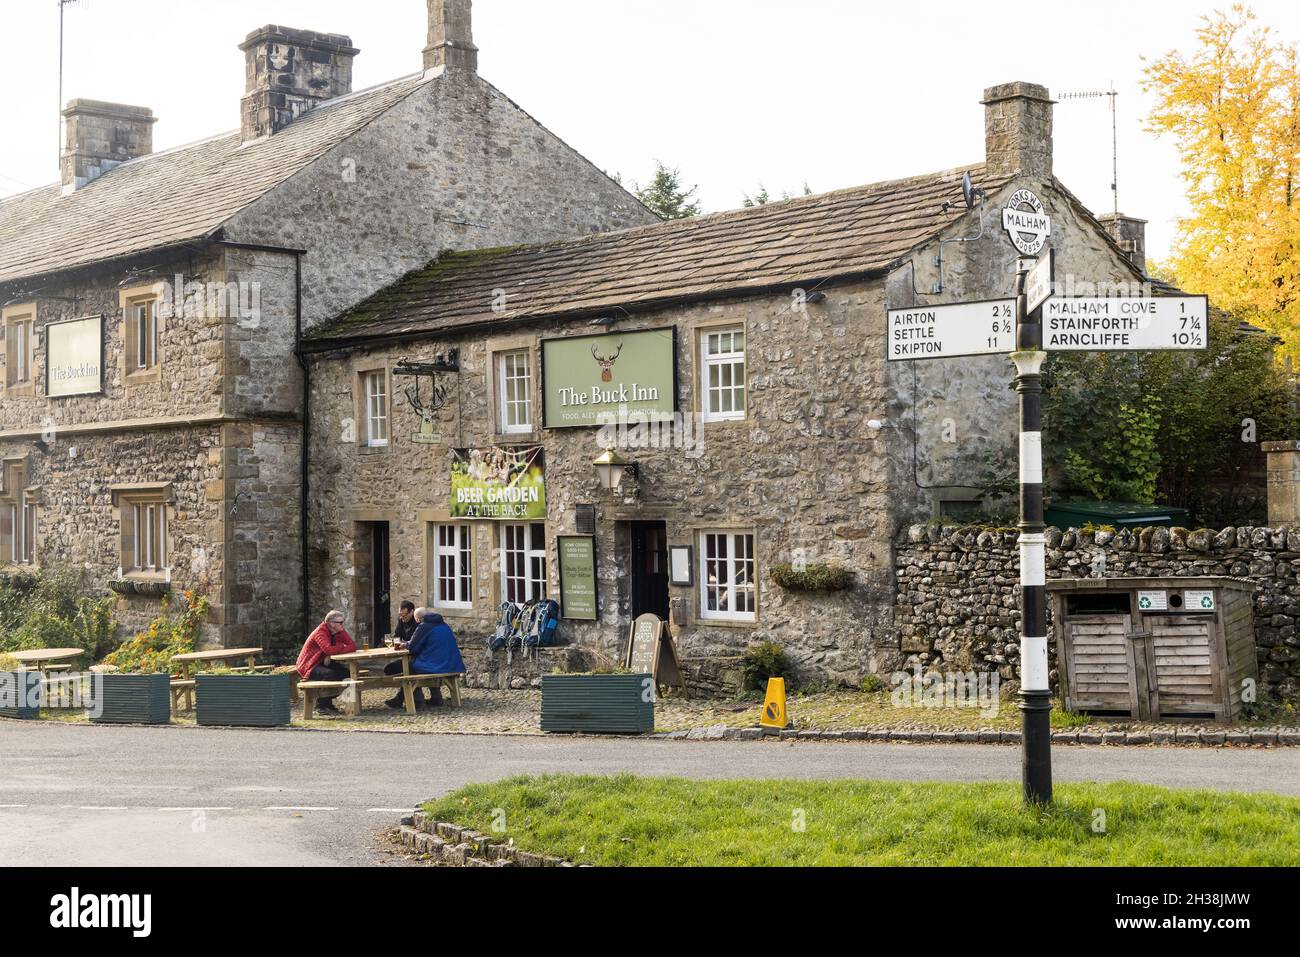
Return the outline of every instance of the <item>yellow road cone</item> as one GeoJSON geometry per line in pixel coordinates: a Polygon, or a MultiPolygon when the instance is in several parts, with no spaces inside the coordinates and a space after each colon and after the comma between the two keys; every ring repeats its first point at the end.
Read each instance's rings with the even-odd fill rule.
{"type": "Polygon", "coordinates": [[[769,678],[768,686],[760,720],[760,725],[765,728],[780,730],[790,726],[787,711],[785,683],[783,678],[769,678]]]}

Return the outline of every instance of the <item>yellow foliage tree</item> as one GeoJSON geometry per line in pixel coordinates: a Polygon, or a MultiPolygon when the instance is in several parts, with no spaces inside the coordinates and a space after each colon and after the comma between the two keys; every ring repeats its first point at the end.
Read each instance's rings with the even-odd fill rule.
{"type": "Polygon", "coordinates": [[[1201,19],[1198,47],[1190,57],[1173,51],[1146,67],[1143,87],[1157,98],[1148,120],[1153,133],[1172,135],[1177,141],[1192,214],[1180,222],[1181,234],[1164,269],[1183,290],[1209,295],[1212,304],[1273,332],[1284,341],[1283,351],[1300,367],[1300,211],[1296,205],[1300,165],[1300,72],[1295,45],[1281,43],[1240,3],[1201,19]]]}

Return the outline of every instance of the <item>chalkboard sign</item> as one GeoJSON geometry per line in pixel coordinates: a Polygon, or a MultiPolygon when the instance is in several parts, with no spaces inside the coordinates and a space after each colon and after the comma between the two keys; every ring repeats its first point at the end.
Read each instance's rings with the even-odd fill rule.
{"type": "Polygon", "coordinates": [[[594,621],[598,619],[595,552],[594,537],[584,536],[557,536],[557,549],[559,560],[559,573],[561,617],[565,619],[594,621]]]}
{"type": "Polygon", "coordinates": [[[679,687],[685,690],[684,678],[676,652],[675,645],[666,623],[653,614],[647,613],[636,618],[630,629],[625,664],[634,674],[652,674],[657,685],[679,687]]]}

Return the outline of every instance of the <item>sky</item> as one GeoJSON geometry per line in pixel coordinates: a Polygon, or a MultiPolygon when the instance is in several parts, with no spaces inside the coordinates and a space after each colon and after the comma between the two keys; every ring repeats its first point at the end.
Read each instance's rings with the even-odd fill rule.
{"type": "MultiPolygon", "coordinates": [[[[819,0],[475,0],[473,14],[482,75],[598,166],[632,183],[650,179],[656,159],[678,168],[708,212],[737,207],[762,184],[773,194],[826,191],[950,168],[983,160],[982,89],[1011,79],[1039,82],[1053,92],[1118,89],[1120,211],[1148,220],[1149,256],[1164,259],[1185,209],[1175,145],[1144,130],[1151,99],[1139,89],[1144,63],[1174,49],[1192,50],[1199,17],[1229,1],[1101,0],[1077,3],[819,0]]],[[[361,51],[354,63],[354,90],[420,70],[426,30],[426,0],[79,0],[65,8],[64,100],[83,97],[151,107],[157,117],[153,148],[160,150],[238,128],[244,71],[239,41],[266,23],[347,34],[361,51]]],[[[0,196],[58,180],[58,0],[0,0],[0,131],[0,196]]],[[[1055,112],[1055,173],[1097,214],[1112,210],[1110,113],[1106,98],[1060,101],[1055,112]]],[[[1300,37],[1300,5],[1288,0],[1256,0],[1251,8],[1286,41],[1300,37]]]]}

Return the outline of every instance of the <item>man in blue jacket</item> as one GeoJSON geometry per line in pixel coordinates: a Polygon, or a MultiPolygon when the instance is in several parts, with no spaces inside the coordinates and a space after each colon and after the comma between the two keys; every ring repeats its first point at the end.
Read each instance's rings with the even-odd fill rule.
{"type": "MultiPolygon", "coordinates": [[[[410,670],[412,674],[464,674],[465,667],[453,632],[442,616],[422,607],[415,611],[415,619],[420,622],[407,647],[410,652],[410,670]]],[[[427,704],[421,689],[416,689],[415,694],[417,708],[435,707],[442,706],[441,687],[435,686],[431,689],[432,699],[427,704]]],[[[385,703],[394,710],[403,707],[403,695],[400,691],[385,703]]],[[[385,673],[391,675],[402,674],[402,666],[399,660],[386,666],[385,673]]]]}

